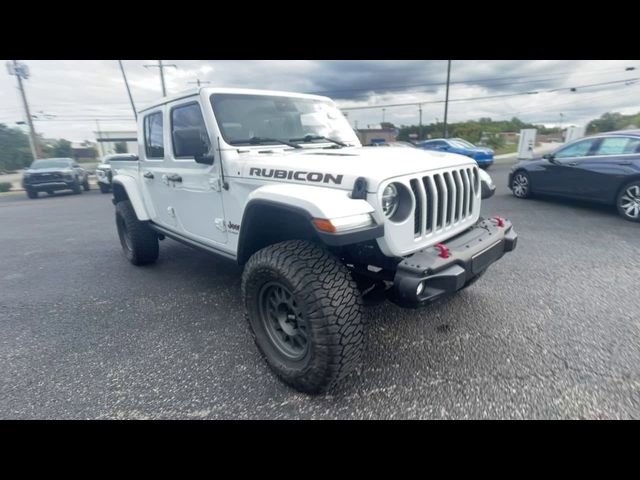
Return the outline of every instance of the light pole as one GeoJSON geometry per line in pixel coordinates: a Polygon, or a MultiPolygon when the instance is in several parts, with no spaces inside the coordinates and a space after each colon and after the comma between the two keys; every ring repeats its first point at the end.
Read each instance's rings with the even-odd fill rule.
{"type": "Polygon", "coordinates": [[[451,60],[448,60],[447,72],[446,91],[445,105],[444,118],[444,138],[448,138],[447,120],[448,114],[449,89],[450,83],[451,60]]]}
{"type": "Polygon", "coordinates": [[[23,102],[26,118],[30,131],[30,146],[34,160],[38,159],[41,155],[36,132],[33,123],[33,119],[30,112],[22,79],[29,79],[29,70],[27,65],[23,63],[19,63],[16,59],[7,63],[7,68],[10,75],[15,75],[18,81],[19,88],[23,102]]]}

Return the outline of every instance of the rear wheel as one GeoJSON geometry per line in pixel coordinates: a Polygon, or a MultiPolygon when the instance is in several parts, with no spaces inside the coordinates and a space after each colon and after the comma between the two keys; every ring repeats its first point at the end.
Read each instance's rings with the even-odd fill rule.
{"type": "Polygon", "coordinates": [[[318,393],[328,389],[353,370],[359,363],[363,347],[363,329],[361,317],[361,301],[356,285],[346,267],[335,257],[317,245],[302,241],[288,241],[264,248],[252,256],[245,267],[242,280],[242,291],[248,320],[256,343],[272,370],[286,383],[299,390],[310,393],[318,393]]]}
{"type": "Polygon", "coordinates": [[[618,195],[616,204],[620,215],[627,220],[631,221],[640,222],[640,180],[634,181],[624,186],[618,195]]]}
{"type": "Polygon", "coordinates": [[[129,200],[119,202],[116,206],[116,224],[118,233],[123,251],[127,259],[134,265],[143,265],[155,262],[158,258],[159,252],[158,236],[149,226],[146,222],[143,222],[138,219],[129,200]]]}
{"type": "Polygon", "coordinates": [[[513,195],[519,198],[527,198],[531,196],[531,185],[530,178],[528,174],[522,170],[521,170],[514,173],[512,179],[511,188],[513,195]]]}

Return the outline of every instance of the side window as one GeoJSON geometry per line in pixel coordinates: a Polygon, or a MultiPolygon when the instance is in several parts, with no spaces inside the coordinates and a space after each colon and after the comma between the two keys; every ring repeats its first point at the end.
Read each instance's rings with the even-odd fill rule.
{"type": "Polygon", "coordinates": [[[176,140],[176,132],[183,130],[188,130],[199,131],[200,137],[207,147],[210,147],[210,143],[199,103],[191,103],[176,107],[171,110],[171,128],[174,154],[176,158],[186,158],[190,157],[185,152],[180,141],[176,140]]]}
{"type": "Polygon", "coordinates": [[[164,158],[163,121],[162,112],[155,112],[145,117],[144,122],[144,136],[146,157],[160,159],[164,158]]]}
{"type": "Polygon", "coordinates": [[[587,156],[596,139],[590,139],[578,142],[563,149],[559,151],[555,154],[555,158],[559,158],[580,157],[587,156]]]}
{"type": "Polygon", "coordinates": [[[610,137],[602,140],[602,141],[595,155],[615,155],[632,154],[636,152],[640,146],[640,138],[622,137],[610,137]]]}

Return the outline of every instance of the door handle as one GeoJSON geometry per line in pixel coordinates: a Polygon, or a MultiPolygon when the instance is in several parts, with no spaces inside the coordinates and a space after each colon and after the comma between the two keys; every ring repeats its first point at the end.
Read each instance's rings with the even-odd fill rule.
{"type": "Polygon", "coordinates": [[[167,177],[167,178],[169,181],[178,182],[182,182],[182,178],[180,175],[176,174],[172,174],[167,177]]]}
{"type": "Polygon", "coordinates": [[[151,172],[148,171],[144,173],[143,176],[148,179],[152,179],[154,178],[154,174],[151,172]]]}

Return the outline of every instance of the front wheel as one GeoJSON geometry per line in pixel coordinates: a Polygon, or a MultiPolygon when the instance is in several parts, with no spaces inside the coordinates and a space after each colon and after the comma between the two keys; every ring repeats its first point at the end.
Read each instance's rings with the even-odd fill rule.
{"type": "Polygon", "coordinates": [[[284,382],[301,391],[309,393],[319,393],[327,390],[353,370],[359,363],[363,347],[363,328],[361,316],[361,301],[356,285],[346,267],[335,257],[319,246],[305,241],[288,241],[266,247],[252,256],[245,267],[242,279],[242,293],[249,323],[256,343],[271,368],[284,382]]]}
{"type": "Polygon", "coordinates": [[[143,265],[152,263],[156,261],[159,255],[158,235],[149,227],[147,223],[139,220],[138,219],[130,201],[120,201],[116,206],[116,224],[118,233],[123,251],[127,259],[134,265],[143,265]]]}
{"type": "Polygon", "coordinates": [[[514,173],[511,184],[511,188],[513,195],[519,198],[527,198],[531,196],[531,183],[529,175],[525,172],[521,170],[514,173]]]}
{"type": "Polygon", "coordinates": [[[102,183],[99,183],[99,186],[101,193],[106,194],[110,192],[110,188],[109,186],[102,183]]]}
{"type": "Polygon", "coordinates": [[[78,179],[77,178],[71,189],[74,194],[81,194],[82,192],[82,186],[78,179]]]}
{"type": "Polygon", "coordinates": [[[38,197],[38,192],[30,189],[27,189],[26,191],[28,198],[33,199],[39,198],[38,197]]]}
{"type": "Polygon", "coordinates": [[[88,177],[86,177],[84,182],[83,183],[83,187],[84,191],[88,191],[90,190],[90,186],[88,177]]]}
{"type": "Polygon", "coordinates": [[[623,187],[618,195],[616,203],[619,214],[625,219],[631,221],[640,222],[640,181],[633,181],[623,187]]]}

